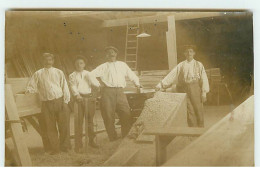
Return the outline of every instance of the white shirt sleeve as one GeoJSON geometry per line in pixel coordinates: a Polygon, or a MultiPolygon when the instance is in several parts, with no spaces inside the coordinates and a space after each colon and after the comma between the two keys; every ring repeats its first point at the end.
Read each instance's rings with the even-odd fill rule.
{"type": "Polygon", "coordinates": [[[67,82],[65,76],[63,72],[61,72],[61,87],[63,91],[64,100],[64,104],[65,102],[67,105],[70,100],[70,93],[67,82]]]}
{"type": "Polygon", "coordinates": [[[167,88],[171,86],[173,84],[177,84],[178,78],[178,73],[179,67],[180,65],[178,64],[177,66],[173,68],[169,74],[161,81],[162,88],[167,88]]]}
{"type": "Polygon", "coordinates": [[[91,70],[91,75],[93,75],[93,77],[99,77],[103,76],[105,69],[105,64],[102,64],[97,67],[92,71],[91,70]]]}
{"type": "Polygon", "coordinates": [[[202,89],[202,93],[205,97],[207,95],[205,94],[209,92],[209,84],[206,72],[205,71],[204,67],[201,63],[202,66],[201,71],[201,75],[202,89]]]}
{"type": "Polygon", "coordinates": [[[136,74],[132,71],[126,63],[123,63],[126,69],[126,74],[129,79],[133,82],[135,82],[133,83],[137,86],[140,86],[139,79],[136,74]]]}
{"type": "Polygon", "coordinates": [[[33,93],[37,93],[38,91],[38,71],[36,71],[33,75],[29,81],[27,85],[26,92],[33,93]]]}
{"type": "Polygon", "coordinates": [[[88,80],[91,85],[96,87],[100,87],[100,83],[99,82],[94,75],[93,75],[90,71],[87,75],[88,80]]]}
{"type": "Polygon", "coordinates": [[[79,93],[76,83],[76,77],[73,73],[69,75],[69,83],[72,93],[74,96],[79,95],[79,93]]]}

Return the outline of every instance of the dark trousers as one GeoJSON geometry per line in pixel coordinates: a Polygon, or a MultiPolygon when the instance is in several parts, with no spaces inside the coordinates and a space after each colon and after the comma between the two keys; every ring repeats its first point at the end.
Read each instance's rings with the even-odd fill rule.
{"type": "Polygon", "coordinates": [[[201,88],[199,84],[199,82],[192,82],[194,83],[187,84],[180,86],[177,87],[178,92],[182,92],[187,93],[187,121],[189,126],[192,127],[204,127],[204,119],[203,106],[201,92],[201,88]]]}
{"type": "Polygon", "coordinates": [[[75,136],[76,134],[75,141],[75,148],[82,148],[83,146],[82,140],[83,132],[83,128],[84,116],[85,118],[85,127],[87,123],[87,129],[85,129],[85,131],[88,135],[90,141],[93,141],[95,136],[94,129],[93,118],[95,114],[96,106],[96,99],[94,98],[84,98],[82,102],[78,102],[74,103],[77,104],[78,110],[77,121],[75,118],[75,136]]]}
{"type": "Polygon", "coordinates": [[[121,129],[122,137],[126,136],[128,133],[132,125],[132,118],[130,113],[130,109],[126,96],[123,91],[123,88],[115,88],[103,87],[101,91],[101,101],[100,105],[101,107],[101,112],[104,122],[105,127],[109,138],[111,140],[113,140],[117,138],[117,134],[115,130],[115,124],[114,126],[115,120],[115,113],[117,113],[121,123],[121,129]]]}
{"type": "Polygon", "coordinates": [[[70,148],[71,147],[70,142],[70,121],[68,106],[63,102],[63,98],[58,98],[60,99],[56,99],[49,101],[43,101],[42,104],[42,112],[39,117],[39,123],[41,130],[41,134],[45,150],[46,151],[58,152],[61,150],[66,150],[70,148]]]}

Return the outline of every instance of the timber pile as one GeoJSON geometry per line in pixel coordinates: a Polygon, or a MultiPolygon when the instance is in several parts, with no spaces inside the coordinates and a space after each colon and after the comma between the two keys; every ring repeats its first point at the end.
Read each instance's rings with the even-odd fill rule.
{"type": "Polygon", "coordinates": [[[141,134],[144,130],[148,127],[154,126],[154,128],[161,127],[171,126],[175,127],[179,126],[183,127],[187,126],[186,121],[186,106],[186,94],[174,93],[169,93],[157,92],[153,98],[147,100],[145,104],[144,108],[140,116],[135,123],[129,133],[128,137],[124,138],[118,149],[104,164],[106,166],[155,166],[155,153],[154,136],[141,134]],[[135,137],[132,135],[135,134],[135,137]]]}
{"type": "Polygon", "coordinates": [[[217,123],[214,125],[206,132],[181,151],[174,155],[163,166],[254,166],[254,96],[252,96],[249,98],[230,113],[217,123]]]}

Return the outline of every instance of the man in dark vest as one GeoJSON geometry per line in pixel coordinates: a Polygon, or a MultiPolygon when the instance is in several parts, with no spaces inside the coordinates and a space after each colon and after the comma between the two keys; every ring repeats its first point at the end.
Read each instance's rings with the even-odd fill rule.
{"type": "Polygon", "coordinates": [[[187,93],[187,119],[189,127],[204,127],[203,103],[206,101],[206,95],[209,91],[209,85],[207,76],[204,67],[202,63],[194,59],[195,51],[195,46],[191,45],[186,45],[184,53],[186,60],[180,63],[175,67],[172,70],[156,87],[157,90],[164,89],[169,87],[173,84],[176,84],[176,88],[177,92],[183,93],[187,93]]]}

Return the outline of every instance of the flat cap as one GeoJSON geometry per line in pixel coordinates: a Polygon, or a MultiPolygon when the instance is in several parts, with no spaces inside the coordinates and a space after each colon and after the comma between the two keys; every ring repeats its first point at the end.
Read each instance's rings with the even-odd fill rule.
{"type": "Polygon", "coordinates": [[[106,51],[112,49],[118,53],[119,52],[118,49],[112,46],[109,46],[104,49],[106,51]]]}
{"type": "Polygon", "coordinates": [[[189,44],[185,45],[183,45],[183,49],[186,50],[187,49],[191,49],[195,50],[196,48],[196,46],[192,44],[187,45],[189,44]]]}

